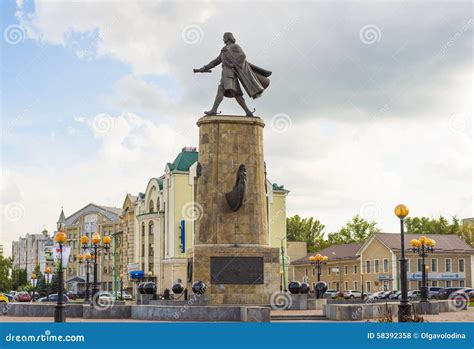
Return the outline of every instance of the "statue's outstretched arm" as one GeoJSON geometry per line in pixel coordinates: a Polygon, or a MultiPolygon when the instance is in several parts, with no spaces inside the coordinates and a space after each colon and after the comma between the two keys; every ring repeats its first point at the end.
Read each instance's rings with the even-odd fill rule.
{"type": "Polygon", "coordinates": [[[207,70],[209,70],[215,67],[220,64],[221,64],[221,60],[220,55],[218,57],[213,60],[209,63],[203,66],[207,70]]]}
{"type": "Polygon", "coordinates": [[[207,72],[211,72],[211,69],[220,64],[221,64],[221,59],[219,55],[217,58],[213,60],[209,63],[198,69],[196,69],[192,70],[196,73],[201,72],[199,73],[207,72]]]}

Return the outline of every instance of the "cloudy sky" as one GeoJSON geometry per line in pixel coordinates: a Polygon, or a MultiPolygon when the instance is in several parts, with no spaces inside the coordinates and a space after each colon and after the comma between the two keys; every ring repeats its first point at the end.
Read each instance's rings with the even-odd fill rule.
{"type": "MultiPolygon", "coordinates": [[[[166,162],[172,161],[183,146],[196,146],[198,130],[194,123],[212,103],[220,76],[220,67],[211,74],[192,74],[192,69],[207,63],[218,55],[224,31],[232,31],[251,62],[273,71],[270,87],[261,99],[247,101],[265,121],[265,153],[269,178],[291,191],[287,200],[288,214],[318,217],[330,231],[338,228],[356,213],[377,221],[383,231],[398,231],[392,208],[401,201],[410,207],[412,215],[469,217],[473,215],[472,90],[472,2],[333,2],[283,2],[87,1],[15,1],[1,2],[2,40],[1,217],[0,241],[9,253],[12,240],[24,234],[54,229],[62,205],[67,216],[90,202],[121,207],[126,193],[143,192],[150,177],[162,175],[166,162]]],[[[226,99],[220,108],[224,113],[242,113],[234,100],[226,99]]]]}

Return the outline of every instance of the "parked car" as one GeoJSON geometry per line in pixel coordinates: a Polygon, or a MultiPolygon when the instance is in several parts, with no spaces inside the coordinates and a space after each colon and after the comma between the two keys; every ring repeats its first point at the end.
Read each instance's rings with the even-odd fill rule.
{"type": "Polygon", "coordinates": [[[14,299],[16,295],[20,293],[21,292],[15,291],[13,291],[13,290],[9,292],[9,296],[10,294],[14,299]]]}
{"type": "Polygon", "coordinates": [[[0,293],[0,302],[4,303],[8,303],[12,301],[12,300],[11,296],[3,293],[0,293]]]}
{"type": "MultiPolygon", "coordinates": [[[[40,302],[57,302],[58,300],[58,294],[50,294],[49,297],[44,297],[41,298],[37,301],[40,302]],[[48,299],[49,298],[49,301],[48,299]]],[[[65,294],[63,294],[63,301],[64,303],[68,303],[69,301],[69,299],[67,295],[65,294]]]]}
{"type": "Polygon", "coordinates": [[[69,291],[67,292],[66,293],[66,294],[70,300],[76,300],[78,298],[77,294],[74,293],[70,291],[69,291]]]}
{"type": "Polygon", "coordinates": [[[32,291],[31,293],[29,293],[32,299],[32,301],[37,301],[40,297],[39,293],[35,292],[34,295],[32,291]]]}
{"type": "Polygon", "coordinates": [[[343,297],[347,299],[362,298],[362,293],[360,291],[354,290],[347,290],[343,292],[343,297]]]}
{"type": "Polygon", "coordinates": [[[21,292],[17,294],[16,293],[15,299],[16,301],[21,302],[30,302],[32,299],[28,292],[21,292]]]}
{"type": "Polygon", "coordinates": [[[453,287],[449,288],[444,288],[440,289],[437,295],[436,294],[436,299],[448,299],[451,294],[458,291],[462,290],[464,288],[456,287],[453,287]]]}
{"type": "Polygon", "coordinates": [[[431,299],[436,298],[441,288],[442,287],[430,286],[428,288],[428,298],[431,299]]]}
{"type": "Polygon", "coordinates": [[[408,292],[408,299],[411,300],[415,300],[420,298],[421,296],[421,291],[419,290],[411,290],[409,291],[408,292]]]}
{"type": "Polygon", "coordinates": [[[389,299],[392,300],[396,300],[400,298],[401,292],[402,291],[396,291],[396,292],[389,295],[389,299]]]}
{"type": "Polygon", "coordinates": [[[387,291],[378,291],[380,292],[376,292],[372,294],[368,297],[370,301],[371,300],[376,300],[383,299],[382,297],[385,293],[387,291]]]}
{"type": "Polygon", "coordinates": [[[123,298],[123,300],[132,300],[132,296],[129,292],[125,291],[121,292],[120,291],[116,291],[115,293],[114,291],[114,295],[116,295],[117,299],[123,298]]]}
{"type": "Polygon", "coordinates": [[[379,299],[388,299],[386,300],[390,299],[390,296],[397,293],[399,291],[395,290],[390,290],[392,291],[385,291],[381,294],[379,299]]]}
{"type": "Polygon", "coordinates": [[[329,298],[336,298],[336,296],[338,291],[333,289],[329,289],[325,292],[324,297],[329,298]]]}
{"type": "Polygon", "coordinates": [[[109,292],[105,291],[99,291],[98,296],[98,304],[101,305],[113,304],[113,303],[115,300],[115,298],[113,294],[109,292]]]}

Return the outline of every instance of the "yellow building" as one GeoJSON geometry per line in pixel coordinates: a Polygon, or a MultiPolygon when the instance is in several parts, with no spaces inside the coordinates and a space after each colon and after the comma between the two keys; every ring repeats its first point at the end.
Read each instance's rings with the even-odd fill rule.
{"type": "MultiPolygon", "coordinates": [[[[184,147],[173,162],[167,164],[163,175],[150,179],[144,193],[134,196],[127,194],[123,207],[121,217],[121,229],[123,233],[124,247],[128,252],[122,251],[122,255],[126,256],[121,270],[126,270],[127,274],[124,280],[124,288],[135,290],[138,281],[149,280],[157,283],[158,292],[163,292],[165,288],[170,289],[174,283],[179,282],[185,283],[187,272],[186,250],[193,247],[195,223],[205,212],[195,204],[196,186],[198,171],[198,153],[194,147],[184,147]],[[134,220],[135,224],[130,223],[134,220]]],[[[282,240],[286,247],[286,196],[289,192],[282,187],[267,181],[267,202],[269,234],[269,240],[272,246],[280,247],[282,240]]]]}
{"type": "MultiPolygon", "coordinates": [[[[400,290],[399,271],[400,247],[400,234],[376,233],[369,237],[365,243],[359,244],[334,245],[318,252],[329,257],[328,262],[322,267],[321,280],[327,282],[330,289],[341,290],[357,290],[367,292],[375,292],[383,290],[400,290]]],[[[455,235],[439,234],[427,235],[427,237],[436,240],[435,250],[425,258],[425,262],[428,267],[428,285],[443,287],[472,287],[472,281],[474,277],[474,249],[455,235]]],[[[317,272],[308,260],[309,255],[291,263],[290,275],[293,280],[301,281],[306,280],[312,284],[316,281],[317,272]]],[[[421,289],[421,280],[422,260],[420,256],[407,249],[408,271],[409,289],[421,289]]],[[[420,237],[413,234],[405,234],[405,247],[410,248],[410,240],[420,237]]]]}

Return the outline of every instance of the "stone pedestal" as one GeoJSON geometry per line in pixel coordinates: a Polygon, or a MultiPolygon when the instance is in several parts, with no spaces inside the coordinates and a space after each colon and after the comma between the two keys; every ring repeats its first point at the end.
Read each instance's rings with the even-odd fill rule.
{"type": "Polygon", "coordinates": [[[200,175],[197,180],[196,204],[199,218],[195,223],[194,247],[187,251],[188,258],[192,263],[192,281],[204,281],[208,288],[206,293],[210,298],[212,304],[269,304],[272,293],[279,290],[279,249],[270,247],[268,230],[265,167],[263,153],[263,135],[264,121],[258,117],[226,116],[207,116],[198,120],[199,132],[199,159],[200,175]],[[245,195],[242,206],[235,212],[229,208],[225,195],[232,190],[236,182],[239,165],[245,165],[247,176],[245,195]]]}

